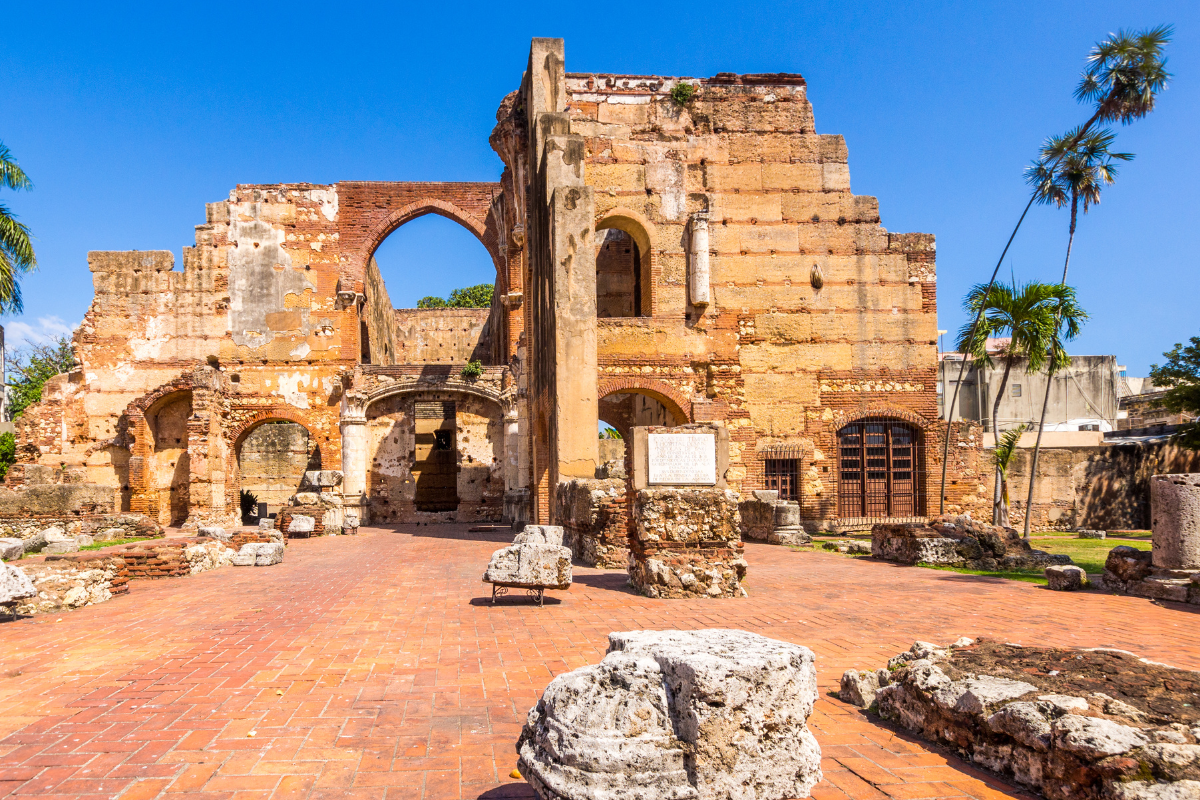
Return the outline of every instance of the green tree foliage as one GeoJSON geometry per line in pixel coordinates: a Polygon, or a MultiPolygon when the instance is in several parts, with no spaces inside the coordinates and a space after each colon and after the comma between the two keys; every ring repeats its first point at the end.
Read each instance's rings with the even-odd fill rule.
{"type": "MultiPolygon", "coordinates": [[[[1060,328],[1068,339],[1076,338],[1087,315],[1075,300],[1074,290],[1064,285],[1033,282],[1021,286],[999,284],[974,286],[964,301],[964,309],[979,320],[962,326],[957,341],[958,350],[971,356],[976,363],[991,365],[992,359],[986,348],[987,338],[1008,336],[1010,340],[1002,354],[1004,365],[1001,382],[996,392],[989,429],[999,438],[998,421],[999,409],[1014,362],[1019,358],[1025,359],[1028,372],[1035,373],[1046,367],[1051,355],[1060,360],[1067,358],[1065,351],[1055,346],[1060,328]]],[[[1002,475],[997,469],[994,488],[993,524],[999,524],[1002,505],[1002,475]]]]}
{"type": "Polygon", "coordinates": [[[418,300],[417,308],[487,308],[491,307],[494,290],[494,285],[486,283],[451,291],[449,300],[434,296],[428,296],[418,300]]]}
{"type": "Polygon", "coordinates": [[[1163,354],[1167,361],[1163,366],[1151,365],[1150,376],[1156,386],[1169,387],[1160,404],[1172,412],[1189,414],[1195,418],[1193,422],[1182,424],[1174,439],[1187,448],[1200,450],[1200,336],[1191,337],[1188,347],[1177,343],[1173,349],[1163,354]]]}
{"type": "Polygon", "coordinates": [[[686,106],[696,94],[697,90],[694,85],[681,82],[675,85],[670,91],[670,95],[675,104],[681,107],[686,106]]]}
{"type": "Polygon", "coordinates": [[[8,378],[8,413],[10,420],[21,414],[26,408],[40,400],[45,382],[56,375],[68,372],[77,366],[70,340],[63,335],[46,344],[31,345],[14,352],[15,358],[7,364],[8,378]]]}
{"type": "Polygon", "coordinates": [[[6,476],[8,470],[16,460],[15,449],[15,435],[11,432],[6,432],[0,435],[0,481],[6,476]]]}
{"type": "MultiPolygon", "coordinates": [[[[36,268],[36,261],[29,229],[14,216],[4,204],[0,202],[0,313],[20,313],[23,309],[19,280],[19,276],[36,268]]],[[[7,147],[0,143],[0,186],[18,191],[32,189],[32,183],[13,158],[7,147]]]]}
{"type": "Polygon", "coordinates": [[[1009,527],[1009,513],[1008,471],[1015,456],[1018,443],[1027,426],[1023,424],[1016,428],[1004,432],[999,438],[993,453],[994,464],[1000,476],[1001,489],[1000,526],[1009,527]]]}

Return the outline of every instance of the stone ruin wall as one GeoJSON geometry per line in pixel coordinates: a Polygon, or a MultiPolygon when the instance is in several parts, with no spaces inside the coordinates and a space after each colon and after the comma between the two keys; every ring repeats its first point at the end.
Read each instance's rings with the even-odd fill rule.
{"type": "Polygon", "coordinates": [[[407,364],[462,364],[474,360],[486,365],[494,364],[493,344],[489,322],[491,315],[491,309],[397,309],[394,314],[398,357],[396,363],[407,364]]]}
{"type": "MultiPolygon", "coordinates": [[[[776,443],[804,448],[802,515],[809,520],[836,518],[836,429],[866,412],[902,417],[925,429],[925,469],[931,477],[940,466],[940,437],[936,423],[936,250],[931,234],[891,234],[881,226],[877,199],[851,193],[846,144],[841,136],[817,134],[803,79],[795,75],[730,76],[694,81],[696,97],[682,109],[668,95],[682,79],[604,74],[566,75],[571,130],[586,141],[585,182],[594,189],[598,234],[611,227],[649,241],[648,316],[603,318],[598,321],[599,392],[633,390],[668,399],[691,421],[723,419],[732,431],[730,485],[743,492],[764,486],[762,450],[776,443]],[[711,260],[711,304],[703,309],[691,304],[687,292],[689,219],[707,210],[711,260]],[[824,280],[819,290],[809,280],[816,267],[824,280]]],[[[936,503],[936,484],[926,484],[927,503],[936,503]]]]}
{"type": "MultiPolygon", "coordinates": [[[[1200,472],[1200,453],[1165,442],[1042,449],[1038,463],[1039,479],[1035,489],[1032,528],[1036,530],[1148,530],[1151,526],[1150,477],[1157,474],[1200,472]]],[[[1019,527],[1024,523],[1031,449],[1019,449],[1009,475],[1012,525],[1019,527]]]]}

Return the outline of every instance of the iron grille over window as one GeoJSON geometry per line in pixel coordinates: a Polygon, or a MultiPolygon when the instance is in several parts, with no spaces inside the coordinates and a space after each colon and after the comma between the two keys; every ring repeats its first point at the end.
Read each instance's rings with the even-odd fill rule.
{"type": "Polygon", "coordinates": [[[776,490],[780,500],[799,501],[800,495],[798,476],[798,461],[794,459],[765,459],[765,485],[767,490],[776,490]]]}
{"type": "Polygon", "coordinates": [[[869,418],[846,425],[838,432],[839,448],[839,516],[843,518],[881,518],[919,516],[922,512],[923,501],[920,460],[920,434],[913,426],[896,420],[869,418]]]}

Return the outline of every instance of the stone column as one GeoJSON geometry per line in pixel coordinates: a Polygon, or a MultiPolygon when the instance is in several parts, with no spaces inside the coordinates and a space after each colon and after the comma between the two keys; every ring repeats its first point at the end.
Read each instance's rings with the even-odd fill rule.
{"type": "Polygon", "coordinates": [[[690,257],[688,281],[689,298],[693,306],[706,307],[710,302],[710,255],[708,223],[708,213],[702,211],[694,214],[691,221],[690,242],[690,257]]]}
{"type": "Polygon", "coordinates": [[[368,449],[367,431],[365,415],[353,414],[347,415],[343,414],[340,425],[342,438],[343,505],[347,527],[357,527],[351,524],[352,516],[357,516],[359,524],[368,522],[365,492],[367,479],[368,449]]]}
{"type": "Polygon", "coordinates": [[[1152,558],[1154,566],[1161,569],[1184,570],[1200,569],[1200,473],[1153,475],[1151,479],[1152,529],[1152,558]]]}

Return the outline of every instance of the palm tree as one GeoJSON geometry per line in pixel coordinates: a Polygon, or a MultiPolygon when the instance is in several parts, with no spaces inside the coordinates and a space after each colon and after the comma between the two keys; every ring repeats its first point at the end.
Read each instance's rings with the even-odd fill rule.
{"type": "MultiPolygon", "coordinates": [[[[1139,32],[1118,31],[1094,46],[1088,56],[1088,64],[1074,94],[1078,101],[1095,103],[1093,115],[1075,131],[1078,137],[1085,136],[1095,124],[1109,122],[1128,124],[1149,114],[1154,108],[1157,94],[1165,88],[1172,76],[1166,69],[1165,49],[1173,34],[1173,25],[1161,25],[1139,32]]],[[[1036,191],[1031,196],[997,261],[987,287],[994,285],[1000,267],[1029,210],[1037,199],[1036,191]]],[[[944,513],[946,481],[952,414],[947,413],[947,425],[943,451],[939,513],[944,513]]],[[[967,366],[964,359],[949,408],[956,407],[958,392],[967,366]]],[[[1053,168],[1063,156],[1057,156],[1046,162],[1045,167],[1053,168]]],[[[1068,141],[1064,150],[1074,150],[1075,141],[1068,141]]],[[[977,314],[974,325],[979,325],[981,316],[977,314]]]]}
{"type": "MultiPolygon", "coordinates": [[[[30,271],[36,267],[36,261],[28,228],[17,220],[4,204],[0,202],[0,313],[21,312],[23,307],[17,275],[30,271]]],[[[32,183],[13,158],[7,147],[0,143],[0,186],[15,190],[27,190],[32,188],[32,183]]]]}
{"type": "MultiPolygon", "coordinates": [[[[1066,284],[1080,204],[1084,213],[1099,202],[1102,188],[1113,183],[1118,175],[1114,161],[1130,161],[1135,157],[1128,153],[1113,153],[1108,150],[1116,136],[1110,130],[1103,129],[1085,134],[1073,131],[1063,136],[1048,139],[1042,149],[1041,158],[1026,170],[1027,180],[1034,188],[1034,197],[1039,203],[1061,207],[1069,203],[1071,208],[1068,242],[1061,284],[1066,284]],[[1052,157],[1059,157],[1056,166],[1048,167],[1052,157]]],[[[1061,354],[1051,361],[1032,459],[1023,535],[1028,540],[1031,532],[1031,508],[1037,474],[1036,470],[1040,453],[1040,441],[1045,424],[1054,373],[1060,361],[1070,362],[1061,354]]]]}
{"type": "MultiPolygon", "coordinates": [[[[991,366],[992,360],[987,348],[987,339],[1007,335],[1009,340],[1002,353],[1004,365],[1000,384],[995,395],[990,427],[997,440],[1000,435],[998,414],[1013,364],[1019,359],[1026,359],[1028,372],[1036,373],[1043,368],[1051,351],[1056,327],[1055,310],[1063,309],[1063,323],[1074,325],[1076,334],[1082,312],[1075,304],[1073,290],[1065,286],[1032,282],[1022,286],[998,284],[990,286],[978,285],[969,292],[964,302],[964,308],[978,317],[978,324],[965,325],[960,329],[956,348],[981,366],[991,366]]],[[[999,524],[1001,500],[1001,474],[996,470],[993,510],[993,524],[999,524]]]]}
{"type": "Polygon", "coordinates": [[[993,460],[1000,478],[1001,492],[1001,499],[998,524],[1004,527],[1009,527],[1009,514],[1008,471],[1016,452],[1019,439],[1028,426],[1023,424],[1016,428],[1008,430],[997,440],[995,449],[993,453],[993,460]]]}

